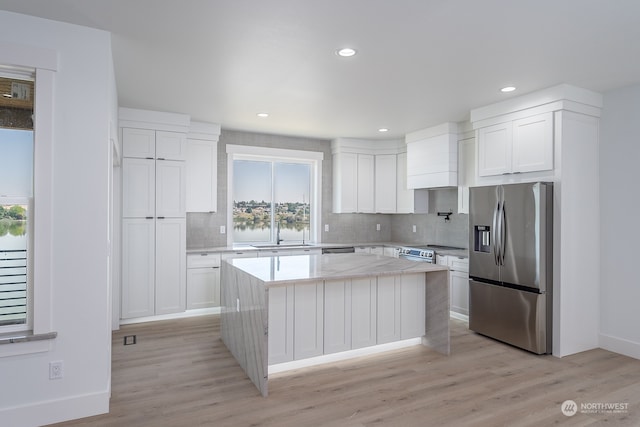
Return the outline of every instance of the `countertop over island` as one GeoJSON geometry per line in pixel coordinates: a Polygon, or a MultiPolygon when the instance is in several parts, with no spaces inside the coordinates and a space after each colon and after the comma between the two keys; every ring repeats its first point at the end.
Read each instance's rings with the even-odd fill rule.
{"type": "Polygon", "coordinates": [[[449,354],[449,270],[446,266],[362,253],[301,255],[227,259],[221,263],[221,329],[223,341],[252,381],[265,397],[268,392],[268,376],[274,367],[290,366],[272,372],[296,368],[298,363],[323,363],[341,356],[346,358],[388,350],[400,346],[421,344],[444,354],[449,354]]]}
{"type": "Polygon", "coordinates": [[[362,253],[354,253],[350,254],[336,254],[314,255],[281,256],[258,258],[234,258],[226,260],[230,264],[262,281],[264,286],[269,286],[290,283],[300,283],[321,280],[331,280],[362,277],[422,273],[434,271],[445,271],[449,269],[444,266],[422,262],[416,262],[379,255],[374,255],[362,253]]]}

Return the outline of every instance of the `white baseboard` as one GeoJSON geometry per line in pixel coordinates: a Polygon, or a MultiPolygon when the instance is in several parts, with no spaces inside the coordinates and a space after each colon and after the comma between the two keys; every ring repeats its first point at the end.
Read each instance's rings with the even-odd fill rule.
{"type": "Polygon", "coordinates": [[[221,307],[210,307],[212,308],[195,309],[182,312],[162,315],[155,316],[151,316],[127,319],[120,319],[120,325],[134,324],[155,321],[164,320],[168,320],[200,316],[204,315],[217,314],[221,314],[221,307]]]}
{"type": "Polygon", "coordinates": [[[32,405],[26,405],[18,407],[8,408],[0,410],[0,424],[4,426],[21,427],[32,427],[45,425],[103,414],[109,412],[109,406],[110,394],[108,390],[103,392],[95,393],[41,402],[38,402],[32,405]]]}
{"type": "Polygon", "coordinates": [[[469,318],[468,315],[466,315],[452,311],[450,311],[450,317],[456,319],[461,320],[468,323],[469,322],[469,318]]]}
{"type": "Polygon", "coordinates": [[[417,345],[422,345],[422,337],[409,339],[352,350],[324,355],[310,358],[276,364],[268,366],[268,374],[272,374],[308,367],[359,357],[417,345]]]}
{"type": "Polygon", "coordinates": [[[604,349],[610,351],[624,355],[630,357],[637,359],[640,359],[640,343],[635,342],[631,341],[625,339],[604,334],[600,333],[599,336],[599,346],[604,349]]]}

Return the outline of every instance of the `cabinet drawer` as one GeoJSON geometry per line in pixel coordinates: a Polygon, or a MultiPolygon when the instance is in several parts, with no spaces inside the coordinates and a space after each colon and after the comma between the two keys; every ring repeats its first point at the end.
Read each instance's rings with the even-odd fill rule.
{"type": "Polygon", "coordinates": [[[450,269],[456,271],[467,272],[468,274],[469,268],[469,263],[468,258],[452,256],[448,256],[448,262],[447,264],[450,269]]]}
{"type": "Polygon", "coordinates": [[[187,268],[220,267],[220,254],[210,253],[198,253],[196,254],[191,254],[187,255],[187,268]]]}

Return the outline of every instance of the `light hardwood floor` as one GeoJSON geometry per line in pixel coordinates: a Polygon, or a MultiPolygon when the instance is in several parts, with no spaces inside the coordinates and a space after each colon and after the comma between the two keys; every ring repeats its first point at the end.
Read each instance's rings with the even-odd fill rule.
{"type": "Polygon", "coordinates": [[[125,326],[113,335],[112,399],[110,414],[57,425],[62,426],[147,426],[152,427],[175,426],[450,426],[593,426],[597,425],[640,426],[640,361],[602,350],[594,350],[560,359],[550,356],[536,356],[470,332],[462,321],[452,320],[452,355],[444,356],[420,346],[352,360],[270,376],[268,397],[264,399],[245,375],[221,341],[218,315],[125,326]],[[628,403],[627,411],[622,413],[582,413],[579,406],[584,403],[628,403]],[[578,404],[578,413],[570,418],[561,413],[561,403],[572,399],[578,404]],[[137,345],[123,346],[123,336],[137,335],[137,345]]]}

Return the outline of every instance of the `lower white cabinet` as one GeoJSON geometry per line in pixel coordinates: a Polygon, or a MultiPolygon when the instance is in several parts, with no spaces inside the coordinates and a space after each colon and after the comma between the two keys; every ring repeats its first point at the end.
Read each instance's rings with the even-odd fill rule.
{"type": "Polygon", "coordinates": [[[268,290],[268,364],[270,365],[372,346],[425,335],[425,274],[408,274],[396,276],[385,276],[340,280],[331,280],[282,286],[271,286],[268,290]]]}
{"type": "Polygon", "coordinates": [[[377,282],[377,344],[381,344],[401,340],[400,325],[400,315],[401,309],[400,290],[401,286],[399,276],[379,276],[377,282]]]}
{"type": "Polygon", "coordinates": [[[156,260],[155,297],[155,314],[165,314],[183,312],[186,308],[186,219],[181,218],[156,219],[156,235],[155,256],[156,260]]]}
{"type": "Polygon", "coordinates": [[[449,266],[450,272],[450,310],[459,314],[468,315],[469,307],[469,277],[468,273],[469,267],[469,262],[467,257],[462,257],[450,255],[437,255],[437,264],[449,266]]]}
{"type": "Polygon", "coordinates": [[[324,299],[323,295],[324,285],[322,281],[309,283],[296,284],[294,292],[294,311],[293,315],[294,321],[294,359],[301,359],[323,355],[323,330],[324,324],[323,320],[324,312],[323,307],[324,299]]]}
{"type": "Polygon", "coordinates": [[[377,282],[375,278],[351,279],[351,348],[356,349],[375,345],[377,338],[377,282]]]}
{"type": "Polygon", "coordinates": [[[281,256],[304,255],[322,255],[322,248],[300,248],[271,249],[263,249],[259,250],[257,255],[258,257],[275,256],[281,256]]]}
{"type": "Polygon", "coordinates": [[[200,253],[187,255],[187,280],[186,307],[188,310],[214,307],[220,306],[220,255],[212,253],[200,253]]]}
{"type": "Polygon", "coordinates": [[[186,271],[186,220],[182,218],[151,219],[141,218],[123,218],[122,297],[121,315],[123,319],[180,312],[185,310],[186,271]]]}
{"type": "Polygon", "coordinates": [[[351,280],[341,280],[325,281],[324,288],[324,353],[327,354],[345,351],[351,349],[352,341],[351,331],[352,319],[352,291],[351,280]]]}
{"type": "Polygon", "coordinates": [[[294,337],[294,285],[286,286],[274,286],[269,288],[268,293],[268,365],[294,361],[294,351],[293,347],[294,337]]]}

